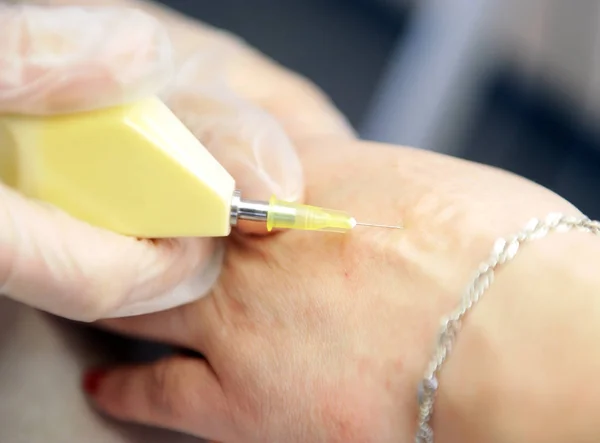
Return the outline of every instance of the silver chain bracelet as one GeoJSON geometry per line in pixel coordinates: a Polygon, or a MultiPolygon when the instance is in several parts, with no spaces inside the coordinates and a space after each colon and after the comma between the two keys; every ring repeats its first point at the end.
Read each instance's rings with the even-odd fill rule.
{"type": "Polygon", "coordinates": [[[501,266],[514,258],[522,244],[537,239],[545,237],[549,232],[557,232],[580,231],[600,235],[600,222],[592,221],[585,217],[576,217],[559,214],[551,214],[544,220],[532,219],[523,230],[511,237],[498,239],[495,243],[490,257],[480,265],[472,281],[463,296],[458,307],[448,316],[443,319],[438,334],[434,354],[429,364],[425,374],[418,387],[418,399],[419,409],[418,428],[414,443],[434,443],[433,430],[430,423],[438,387],[438,375],[451,350],[463,318],[480,299],[493,282],[495,271],[501,266]]]}

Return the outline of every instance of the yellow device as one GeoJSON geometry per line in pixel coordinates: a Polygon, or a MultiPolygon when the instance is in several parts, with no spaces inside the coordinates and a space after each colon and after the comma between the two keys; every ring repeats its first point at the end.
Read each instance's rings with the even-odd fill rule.
{"type": "Polygon", "coordinates": [[[245,201],[235,187],[235,181],[173,113],[157,98],[150,98],[132,104],[95,111],[48,117],[9,115],[0,116],[0,180],[29,197],[51,203],[83,221],[121,234],[144,238],[227,236],[240,219],[265,222],[269,230],[279,228],[347,232],[357,225],[354,218],[343,212],[279,201],[273,198],[268,202],[245,201]]]}

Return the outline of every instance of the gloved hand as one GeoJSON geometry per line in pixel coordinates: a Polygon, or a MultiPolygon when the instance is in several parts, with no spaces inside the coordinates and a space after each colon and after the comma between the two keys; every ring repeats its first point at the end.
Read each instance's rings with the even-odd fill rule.
{"type": "MultiPolygon", "coordinates": [[[[226,47],[233,54],[252,54],[236,41],[214,34],[215,45],[207,44],[195,51],[173,50],[167,32],[155,18],[135,10],[118,8],[0,6],[0,111],[44,115],[94,109],[122,103],[162,91],[165,100],[233,176],[249,198],[265,198],[272,194],[285,199],[301,199],[303,191],[302,169],[292,144],[277,121],[256,105],[234,92],[228,85],[230,75],[226,47]]],[[[54,207],[28,199],[0,184],[0,293],[55,314],[77,320],[88,321],[109,317],[141,314],[170,308],[196,299],[207,293],[219,276],[222,258],[221,244],[213,239],[142,241],[101,230],[74,219],[54,207]]]]}

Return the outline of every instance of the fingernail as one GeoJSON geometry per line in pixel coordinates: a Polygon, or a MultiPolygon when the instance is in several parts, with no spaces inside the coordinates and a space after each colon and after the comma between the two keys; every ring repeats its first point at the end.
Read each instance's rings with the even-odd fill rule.
{"type": "Polygon", "coordinates": [[[84,376],[82,386],[84,391],[89,395],[93,396],[98,392],[101,382],[106,377],[107,371],[103,369],[92,369],[87,372],[84,376]]]}

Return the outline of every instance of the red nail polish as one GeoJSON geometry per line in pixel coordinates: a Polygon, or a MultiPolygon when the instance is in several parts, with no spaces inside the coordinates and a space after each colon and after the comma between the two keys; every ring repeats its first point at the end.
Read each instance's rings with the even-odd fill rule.
{"type": "Polygon", "coordinates": [[[89,395],[94,395],[97,393],[101,383],[107,373],[107,371],[103,369],[94,369],[87,372],[84,376],[82,386],[83,384],[83,390],[89,395]]]}

